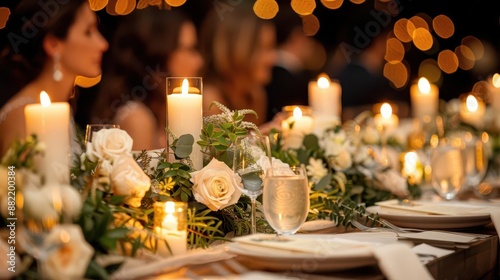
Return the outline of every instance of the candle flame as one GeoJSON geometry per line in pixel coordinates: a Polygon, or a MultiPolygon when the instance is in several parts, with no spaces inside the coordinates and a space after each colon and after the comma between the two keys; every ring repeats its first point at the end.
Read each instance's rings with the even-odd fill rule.
{"type": "Polygon", "coordinates": [[[175,202],[169,201],[168,200],[165,204],[165,212],[170,214],[175,213],[175,202]]]}
{"type": "Polygon", "coordinates": [[[390,104],[388,103],[383,103],[380,110],[380,114],[381,114],[383,118],[388,119],[390,119],[392,115],[392,108],[390,104]]]}
{"type": "Polygon", "coordinates": [[[428,80],[425,78],[423,77],[419,79],[418,83],[418,87],[420,91],[424,94],[429,94],[430,92],[430,84],[428,80]]]}
{"type": "Polygon", "coordinates": [[[477,111],[479,106],[478,101],[473,95],[469,95],[466,99],[466,105],[469,112],[475,112],[477,111]]]}
{"type": "Polygon", "coordinates": [[[495,73],[492,78],[492,83],[494,87],[499,88],[500,88],[500,74],[496,73],[495,73]]]}
{"type": "Polygon", "coordinates": [[[330,86],[330,81],[329,77],[325,74],[321,74],[318,78],[317,83],[318,87],[323,89],[331,87],[330,86]]]}
{"type": "Polygon", "coordinates": [[[51,101],[49,96],[46,91],[41,91],[40,96],[40,100],[42,107],[47,107],[51,105],[51,101]]]}
{"type": "Polygon", "coordinates": [[[186,95],[188,94],[189,88],[189,83],[187,79],[184,79],[182,83],[181,94],[186,95]]]}
{"type": "Polygon", "coordinates": [[[302,118],[303,113],[302,112],[300,108],[299,107],[295,107],[293,111],[293,115],[295,119],[299,119],[302,118]]]}

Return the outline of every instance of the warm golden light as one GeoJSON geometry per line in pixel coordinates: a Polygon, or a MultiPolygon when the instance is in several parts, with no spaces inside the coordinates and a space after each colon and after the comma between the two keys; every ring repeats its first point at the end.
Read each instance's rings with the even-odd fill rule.
{"type": "Polygon", "coordinates": [[[468,95],[466,99],[466,103],[467,109],[469,112],[475,112],[477,111],[479,106],[478,103],[477,98],[472,95],[468,95]]]}
{"type": "Polygon", "coordinates": [[[302,16],[308,15],[312,13],[316,7],[316,4],[314,0],[292,0],[291,2],[291,6],[294,11],[298,14],[302,16]]]}
{"type": "Polygon", "coordinates": [[[473,36],[467,36],[462,39],[461,43],[471,49],[474,54],[475,59],[478,60],[482,58],[484,54],[484,46],[481,41],[477,38],[473,36]]]}
{"type": "Polygon", "coordinates": [[[465,45],[461,45],[455,48],[455,53],[457,56],[459,64],[459,67],[464,70],[469,70],[473,68],[475,61],[475,57],[471,49],[465,45]]]}
{"type": "Polygon", "coordinates": [[[390,80],[393,85],[397,88],[401,88],[405,86],[407,84],[408,80],[408,68],[401,62],[388,62],[384,65],[384,69],[383,71],[384,77],[385,77],[390,80]]]}
{"type": "Polygon", "coordinates": [[[182,5],[187,1],[185,0],[165,0],[165,2],[169,5],[173,7],[178,7],[182,5]]]}
{"type": "Polygon", "coordinates": [[[411,35],[408,32],[409,29],[414,31],[415,27],[409,20],[405,18],[402,18],[397,21],[396,22],[393,29],[395,36],[401,41],[406,43],[411,41],[412,39],[411,35]]]}
{"type": "Polygon", "coordinates": [[[424,28],[420,27],[414,30],[412,34],[413,41],[416,47],[421,50],[424,51],[430,50],[433,44],[433,40],[432,36],[428,30],[424,28]]]}
{"type": "Polygon", "coordinates": [[[343,3],[343,0],[321,0],[321,3],[327,8],[333,10],[337,9],[341,7],[343,3]]]}
{"type": "Polygon", "coordinates": [[[63,230],[61,230],[60,235],[60,239],[62,242],[63,243],[67,243],[71,240],[71,236],[70,235],[67,231],[63,230]]]}
{"type": "Polygon", "coordinates": [[[88,88],[94,86],[100,82],[101,80],[101,75],[99,75],[99,76],[91,78],[86,77],[82,76],[76,76],[75,83],[75,85],[85,88],[88,88]]]}
{"type": "Polygon", "coordinates": [[[182,83],[181,90],[181,94],[186,95],[188,94],[189,90],[189,84],[187,79],[184,79],[182,83]]]}
{"type": "Polygon", "coordinates": [[[457,70],[458,66],[458,59],[456,55],[453,51],[449,50],[444,50],[439,53],[438,58],[438,64],[442,71],[448,74],[454,73],[457,70]]]}
{"type": "Polygon", "coordinates": [[[51,101],[49,95],[44,91],[43,90],[40,94],[40,100],[42,107],[47,107],[51,105],[51,101]]]}
{"type": "Polygon", "coordinates": [[[428,80],[430,82],[434,83],[438,83],[441,78],[441,71],[437,63],[434,59],[430,58],[421,62],[419,68],[418,72],[418,76],[423,77],[425,76],[428,80]]]}
{"type": "Polygon", "coordinates": [[[403,44],[396,38],[389,38],[386,43],[386,51],[385,60],[389,62],[398,62],[402,61],[404,57],[405,51],[403,44]]]}
{"type": "Polygon", "coordinates": [[[500,88],[500,74],[496,73],[495,73],[492,78],[492,83],[494,87],[499,88],[500,88]]]}
{"type": "Polygon", "coordinates": [[[454,25],[452,21],[448,16],[442,14],[437,16],[433,19],[433,20],[432,24],[435,32],[438,36],[444,39],[450,38],[453,35],[455,30],[454,25]]]}
{"type": "Polygon", "coordinates": [[[96,11],[103,10],[101,9],[105,8],[108,3],[108,0],[89,0],[89,5],[91,9],[91,10],[96,11]]]}
{"type": "Polygon", "coordinates": [[[421,93],[422,92],[424,94],[429,94],[430,92],[430,84],[428,80],[424,77],[423,77],[419,79],[418,83],[418,87],[421,93]]]}
{"type": "Polygon", "coordinates": [[[266,19],[271,19],[275,17],[278,12],[279,8],[278,5],[275,0],[257,0],[254,4],[253,8],[254,12],[259,18],[266,19]]]}
{"type": "Polygon", "coordinates": [[[382,117],[386,119],[390,119],[392,116],[392,108],[390,104],[388,103],[383,103],[381,106],[380,113],[382,117]]]}
{"type": "Polygon", "coordinates": [[[416,152],[411,151],[411,152],[406,153],[404,157],[404,170],[405,174],[414,174],[416,171],[419,158],[416,152]]]}
{"type": "Polygon", "coordinates": [[[300,108],[299,107],[295,107],[293,111],[293,115],[295,119],[296,120],[301,119],[303,114],[300,108]]]}
{"type": "Polygon", "coordinates": [[[319,19],[313,14],[309,14],[311,15],[302,16],[302,25],[303,33],[307,36],[313,36],[319,31],[320,25],[319,19]]]}
{"type": "Polygon", "coordinates": [[[320,76],[317,81],[317,84],[319,88],[325,89],[330,87],[330,81],[328,77],[329,76],[324,75],[320,75],[320,76]]]}
{"type": "Polygon", "coordinates": [[[3,29],[5,27],[11,13],[9,8],[5,7],[0,7],[0,29],[3,29]]]}
{"type": "Polygon", "coordinates": [[[165,212],[169,214],[175,213],[175,202],[169,201],[168,200],[165,204],[165,212]]]}

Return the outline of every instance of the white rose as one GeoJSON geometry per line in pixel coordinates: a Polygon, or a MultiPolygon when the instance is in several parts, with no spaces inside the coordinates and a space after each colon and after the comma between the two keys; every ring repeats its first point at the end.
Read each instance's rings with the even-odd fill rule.
{"type": "Polygon", "coordinates": [[[41,190],[49,201],[56,199],[62,203],[62,212],[63,216],[66,221],[72,221],[76,219],[80,213],[83,203],[80,193],[76,189],[70,185],[65,185],[52,184],[46,185],[41,190]]]}
{"type": "Polygon", "coordinates": [[[57,249],[50,253],[45,262],[45,271],[50,279],[82,279],[87,269],[89,263],[94,253],[94,249],[85,240],[81,229],[78,225],[72,224],[66,224],[62,225],[58,225],[52,229],[46,240],[47,247],[51,244],[57,249]]]}
{"type": "Polygon", "coordinates": [[[342,171],[347,169],[351,167],[352,165],[352,160],[351,155],[347,149],[341,149],[336,155],[332,155],[328,157],[329,161],[333,168],[337,171],[342,171]]]}
{"type": "Polygon", "coordinates": [[[112,162],[118,159],[121,155],[131,155],[133,141],[126,131],[116,128],[112,128],[110,129],[103,129],[98,131],[94,133],[92,141],[87,144],[86,151],[87,156],[91,161],[95,162],[98,160],[108,160],[112,162]]]}
{"type": "Polygon", "coordinates": [[[279,159],[272,157],[270,162],[269,157],[265,156],[261,156],[257,162],[258,167],[259,165],[264,172],[270,168],[272,167],[275,168],[285,167],[289,167],[290,166],[286,163],[284,163],[279,159]]]}
{"type": "Polygon", "coordinates": [[[126,204],[134,207],[138,207],[141,205],[141,201],[145,194],[149,190],[151,183],[150,178],[143,171],[133,158],[131,155],[122,155],[116,160],[111,176],[112,186],[112,190],[115,195],[119,195],[126,196],[124,202],[126,204]]]}
{"type": "Polygon", "coordinates": [[[191,182],[193,182],[193,194],[195,199],[199,202],[204,204],[213,211],[219,210],[236,203],[239,199],[241,195],[241,191],[239,189],[241,182],[239,175],[235,174],[227,165],[214,158],[210,163],[201,170],[197,171],[191,173],[191,182]]]}
{"type": "Polygon", "coordinates": [[[29,218],[37,220],[52,219],[58,219],[58,214],[54,207],[54,203],[52,198],[48,198],[42,190],[36,187],[31,188],[27,188],[23,190],[24,204],[24,215],[29,218]]]}

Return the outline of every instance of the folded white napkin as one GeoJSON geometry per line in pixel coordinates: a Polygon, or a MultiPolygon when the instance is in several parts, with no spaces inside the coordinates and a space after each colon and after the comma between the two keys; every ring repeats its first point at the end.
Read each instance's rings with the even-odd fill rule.
{"type": "Polygon", "coordinates": [[[132,259],[123,264],[119,270],[112,275],[111,279],[133,279],[165,273],[175,270],[187,265],[194,265],[230,259],[234,257],[235,255],[228,252],[224,249],[224,246],[218,246],[208,249],[194,250],[182,255],[160,259],[162,260],[152,262],[147,260],[136,259],[132,259]]]}
{"type": "Polygon", "coordinates": [[[374,246],[373,252],[378,262],[379,267],[383,274],[390,280],[392,279],[419,280],[433,279],[432,275],[431,275],[414,252],[412,252],[410,247],[408,244],[396,243],[375,247],[374,246]]]}

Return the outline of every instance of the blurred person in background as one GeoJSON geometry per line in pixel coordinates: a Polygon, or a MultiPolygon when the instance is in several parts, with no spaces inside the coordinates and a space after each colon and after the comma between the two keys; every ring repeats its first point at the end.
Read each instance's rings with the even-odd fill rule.
{"type": "Polygon", "coordinates": [[[197,31],[192,21],[178,11],[161,10],[155,7],[150,7],[142,10],[136,10],[129,16],[125,16],[120,23],[112,40],[110,50],[110,68],[104,73],[100,86],[100,91],[93,109],[93,123],[112,123],[116,124],[129,133],[133,140],[133,150],[166,148],[167,143],[166,130],[166,96],[165,89],[167,76],[199,76],[199,72],[203,65],[203,60],[198,50],[197,31]]]}
{"type": "MultiPolygon", "coordinates": [[[[42,25],[38,24],[35,18],[40,16],[42,2],[37,0],[24,0],[19,3],[9,20],[6,28],[10,35],[19,36],[12,41],[4,39],[4,44],[0,48],[0,70],[2,94],[7,102],[0,105],[0,155],[3,155],[15,140],[25,139],[26,133],[24,107],[29,104],[40,103],[40,91],[46,91],[52,102],[67,102],[72,100],[75,89],[74,83],[77,75],[92,77],[98,76],[101,72],[101,61],[103,53],[107,50],[108,44],[99,31],[97,18],[86,0],[74,0],[58,6],[58,12],[47,19],[46,23],[42,25]],[[21,37],[24,30],[33,30],[36,28],[37,32],[30,34],[29,38],[21,37]]],[[[76,130],[71,116],[70,130],[72,153],[78,153],[79,147],[77,143],[76,130]]]]}
{"type": "Polygon", "coordinates": [[[308,105],[308,82],[313,77],[311,72],[306,70],[304,67],[313,57],[316,47],[315,39],[304,34],[301,16],[293,11],[289,4],[283,4],[273,21],[276,27],[276,34],[278,50],[276,62],[272,70],[272,80],[266,87],[268,101],[267,120],[270,121],[277,113],[281,112],[283,106],[292,105],[308,105]]]}
{"type": "Polygon", "coordinates": [[[271,128],[279,128],[281,124],[281,118],[277,118],[270,122],[266,123],[267,115],[267,97],[264,86],[271,81],[271,73],[275,60],[275,28],[272,22],[260,19],[256,16],[251,8],[242,3],[231,11],[228,11],[221,15],[214,10],[208,14],[202,26],[200,43],[201,51],[206,63],[204,74],[203,110],[205,115],[216,114],[220,112],[215,106],[209,107],[213,101],[217,101],[232,110],[251,109],[258,113],[258,118],[250,115],[244,120],[254,122],[263,133],[268,133],[271,128]]]}

